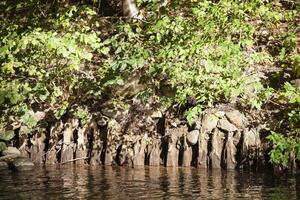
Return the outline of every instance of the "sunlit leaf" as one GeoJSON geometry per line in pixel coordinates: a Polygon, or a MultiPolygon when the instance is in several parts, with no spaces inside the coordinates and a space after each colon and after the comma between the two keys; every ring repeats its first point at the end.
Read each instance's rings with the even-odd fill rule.
{"type": "Polygon", "coordinates": [[[5,143],[0,141],[0,152],[6,150],[7,148],[6,144],[5,143]]]}
{"type": "Polygon", "coordinates": [[[14,136],[14,131],[8,131],[0,133],[0,140],[8,141],[12,139],[14,136]]]}

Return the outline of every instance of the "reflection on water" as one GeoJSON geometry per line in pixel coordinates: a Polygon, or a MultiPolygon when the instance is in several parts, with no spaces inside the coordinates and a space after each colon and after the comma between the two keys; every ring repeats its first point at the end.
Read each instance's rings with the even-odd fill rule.
{"type": "Polygon", "coordinates": [[[102,167],[64,166],[62,167],[52,167],[40,168],[34,171],[18,172],[10,172],[4,171],[0,172],[0,199],[200,199],[204,198],[215,199],[235,199],[239,198],[243,199],[300,199],[300,179],[284,176],[275,176],[268,172],[260,173],[212,170],[207,171],[202,169],[188,168],[140,168],[136,169],[118,167],[114,168],[110,167],[102,167]]]}

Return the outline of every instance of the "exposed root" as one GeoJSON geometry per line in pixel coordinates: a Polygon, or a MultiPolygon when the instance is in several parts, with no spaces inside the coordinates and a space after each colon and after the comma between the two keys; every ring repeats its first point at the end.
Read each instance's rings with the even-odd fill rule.
{"type": "MultiPolygon", "coordinates": [[[[243,114],[236,110],[228,109],[224,111],[217,110],[207,111],[208,114],[198,119],[193,126],[189,126],[185,122],[175,116],[167,113],[161,115],[160,111],[151,111],[151,107],[138,107],[128,111],[116,112],[113,118],[106,117],[104,122],[97,116],[92,118],[83,125],[79,119],[69,118],[65,124],[60,120],[51,124],[48,134],[43,133],[35,134],[30,140],[22,136],[19,141],[21,154],[29,156],[36,163],[49,165],[58,163],[63,164],[72,162],[78,164],[103,165],[111,165],[142,166],[146,165],[153,166],[160,166],[175,167],[179,166],[188,167],[193,166],[201,168],[217,168],[234,169],[238,167],[253,166],[259,162],[261,147],[261,141],[259,132],[254,128],[249,128],[249,122],[243,114]],[[170,115],[167,119],[164,117],[170,115]]],[[[295,155],[291,154],[290,159],[291,170],[297,169],[297,164],[294,160],[295,155]]]]}

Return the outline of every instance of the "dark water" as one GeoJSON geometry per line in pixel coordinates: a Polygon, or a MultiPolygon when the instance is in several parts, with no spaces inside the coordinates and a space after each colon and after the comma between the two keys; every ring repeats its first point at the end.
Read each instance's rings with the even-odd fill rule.
{"type": "Polygon", "coordinates": [[[0,171],[0,199],[106,199],[289,199],[300,199],[300,182],[299,178],[284,176],[275,176],[268,172],[260,173],[243,172],[209,171],[192,168],[141,168],[137,169],[117,167],[95,167],[95,168],[79,166],[65,166],[61,167],[54,167],[40,168],[33,171],[14,172],[0,171]]]}

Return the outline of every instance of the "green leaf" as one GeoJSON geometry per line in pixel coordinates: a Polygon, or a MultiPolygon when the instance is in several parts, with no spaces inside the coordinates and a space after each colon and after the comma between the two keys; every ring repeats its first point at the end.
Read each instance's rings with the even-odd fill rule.
{"type": "Polygon", "coordinates": [[[0,142],[0,152],[4,151],[4,149],[5,151],[7,147],[5,143],[4,142],[0,142]]]}
{"type": "Polygon", "coordinates": [[[0,91],[0,105],[4,103],[5,99],[5,95],[6,96],[4,91],[0,91]]]}
{"type": "Polygon", "coordinates": [[[37,125],[37,121],[28,111],[27,113],[23,115],[22,120],[24,124],[25,125],[29,127],[33,127],[37,125]]]}
{"type": "Polygon", "coordinates": [[[201,112],[202,110],[200,106],[195,106],[197,107],[194,107],[190,109],[186,112],[186,118],[190,126],[191,125],[192,125],[198,116],[201,112]]]}
{"type": "Polygon", "coordinates": [[[13,138],[15,134],[14,135],[14,131],[10,130],[11,131],[7,131],[5,132],[0,134],[0,140],[8,141],[12,139],[13,138]]]}
{"type": "Polygon", "coordinates": [[[85,53],[83,57],[85,59],[89,61],[91,61],[91,60],[93,56],[93,54],[91,53],[85,53]]]}
{"type": "Polygon", "coordinates": [[[65,114],[67,107],[68,109],[69,104],[66,100],[65,102],[63,102],[62,106],[54,112],[54,115],[56,119],[60,119],[61,118],[63,114],[65,114]]]}
{"type": "Polygon", "coordinates": [[[107,55],[108,54],[110,49],[108,47],[105,47],[101,48],[100,52],[105,55],[107,55]]]}
{"type": "Polygon", "coordinates": [[[21,99],[21,95],[15,92],[12,92],[9,97],[10,98],[10,102],[13,104],[17,104],[21,99]]]}
{"type": "Polygon", "coordinates": [[[58,97],[63,95],[63,92],[60,87],[54,87],[53,93],[54,97],[58,97]]]}

